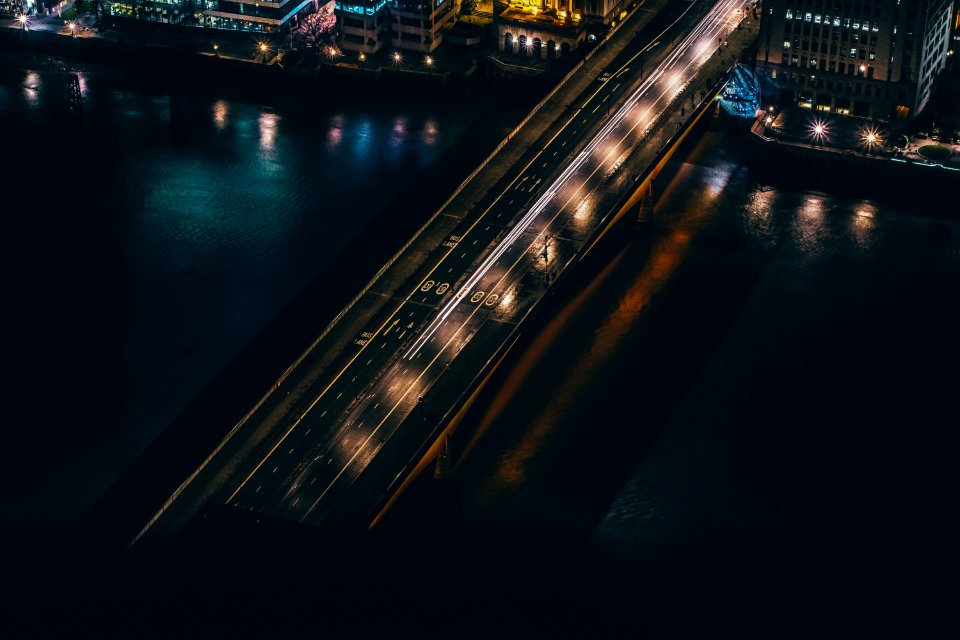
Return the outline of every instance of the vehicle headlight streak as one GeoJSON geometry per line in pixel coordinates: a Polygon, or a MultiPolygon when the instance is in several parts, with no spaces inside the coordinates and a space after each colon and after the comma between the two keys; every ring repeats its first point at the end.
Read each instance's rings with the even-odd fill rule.
{"type": "MultiPolygon", "coordinates": [[[[711,39],[699,44],[698,55],[691,60],[679,71],[673,72],[672,79],[661,95],[647,109],[647,114],[668,93],[671,100],[677,94],[673,88],[690,67],[695,65],[699,67],[710,54],[709,42],[719,34],[726,35],[724,26],[738,10],[742,0],[733,0],[715,5],[708,14],[658,66],[641,84],[549,187],[535,202],[525,214],[471,275],[458,291],[453,294],[430,323],[426,329],[413,343],[403,357],[411,360],[416,357],[422,347],[436,332],[478,282],[485,276],[487,272],[527,229],[553,199],[571,176],[578,171],[610,134],[632,111],[641,97],[695,44],[706,35],[711,39]]],[[[634,124],[623,138],[629,136],[638,125],[634,124]]]]}
{"type": "MultiPolygon", "coordinates": [[[[701,45],[696,53],[680,70],[672,72],[680,79],[690,67],[699,68],[708,58],[712,49],[703,47],[702,42],[710,43],[719,35],[725,36],[730,29],[730,19],[744,0],[726,0],[713,7],[707,15],[657,67],[640,85],[562,172],[483,261],[460,288],[454,291],[420,336],[414,342],[401,359],[413,359],[468,294],[556,197],[560,195],[563,202],[550,219],[545,221],[545,230],[570,206],[595,190],[596,186],[586,189],[592,178],[617,149],[623,149],[618,142],[600,147],[617,127],[636,109],[640,100],[693,45],[701,45]],[[596,153],[600,160],[585,179],[575,179],[569,184],[570,178],[596,153]]],[[[454,341],[456,336],[464,327],[462,323],[452,333],[428,364],[420,369],[414,380],[395,381],[390,390],[392,406],[360,443],[333,479],[299,519],[304,520],[311,514],[336,483],[358,458],[370,456],[369,447],[380,429],[415,389],[419,393],[424,391],[421,381],[431,367],[454,341]]],[[[620,141],[627,140],[643,123],[648,129],[660,114],[647,118],[656,106],[666,99],[668,103],[674,98],[674,86],[663,85],[657,97],[646,106],[643,117],[628,120],[629,129],[621,136],[620,141]]],[[[511,265],[501,267],[501,273],[494,272],[497,281],[492,290],[508,283],[511,272],[527,258],[524,252],[511,265]]],[[[232,501],[268,458],[264,458],[227,500],[232,501]]],[[[313,461],[295,472],[295,484],[300,487],[313,461]]],[[[507,305],[512,297],[511,290],[504,294],[503,303],[507,305]]],[[[372,400],[368,398],[352,411],[359,411],[372,400]]],[[[480,310],[478,305],[468,316],[467,322],[480,310]]],[[[284,497],[292,495],[289,489],[284,497]]]]}

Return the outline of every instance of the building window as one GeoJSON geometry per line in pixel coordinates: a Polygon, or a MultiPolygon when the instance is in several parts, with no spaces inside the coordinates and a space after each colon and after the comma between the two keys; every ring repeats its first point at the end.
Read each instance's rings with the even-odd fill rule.
{"type": "Polygon", "coordinates": [[[805,14],[805,18],[804,18],[806,22],[811,22],[812,18],[812,14],[808,12],[806,13],[805,14]]]}
{"type": "Polygon", "coordinates": [[[783,46],[784,49],[789,49],[791,45],[790,41],[784,41],[783,46]]]}
{"type": "Polygon", "coordinates": [[[793,13],[791,9],[787,9],[786,12],[786,19],[793,19],[793,13]]]}
{"type": "Polygon", "coordinates": [[[855,58],[857,54],[857,49],[855,48],[851,48],[849,51],[849,55],[851,58],[855,58]]]}

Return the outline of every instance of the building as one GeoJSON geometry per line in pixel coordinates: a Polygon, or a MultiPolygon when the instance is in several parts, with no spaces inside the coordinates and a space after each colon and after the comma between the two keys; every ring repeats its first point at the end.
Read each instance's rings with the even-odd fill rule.
{"type": "Polygon", "coordinates": [[[780,88],[781,98],[815,110],[880,118],[913,116],[921,110],[929,97],[934,77],[945,65],[952,17],[952,0],[767,0],[763,4],[757,66],[757,72],[780,88]]]}
{"type": "Polygon", "coordinates": [[[953,8],[953,25],[951,35],[951,41],[950,48],[948,52],[948,56],[956,55],[960,54],[960,0],[955,0],[953,8]]]}
{"type": "Polygon", "coordinates": [[[337,26],[340,33],[340,45],[343,50],[366,53],[374,53],[390,43],[390,15],[386,0],[337,0],[336,5],[337,26]]]}
{"type": "Polygon", "coordinates": [[[287,25],[293,16],[304,10],[316,10],[318,0],[279,0],[275,2],[264,0],[115,0],[109,3],[108,12],[111,16],[172,24],[220,29],[272,33],[287,25]]]}
{"type": "Polygon", "coordinates": [[[494,19],[497,30],[500,50],[527,56],[546,58],[560,57],[575,49],[586,39],[593,40],[626,16],[628,11],[628,0],[510,0],[501,3],[494,19]]]}
{"type": "Polygon", "coordinates": [[[369,53],[374,53],[387,46],[395,49],[429,53],[435,50],[442,43],[444,34],[455,23],[460,7],[460,0],[338,0],[336,6],[338,29],[341,35],[341,48],[346,51],[369,53]]]}

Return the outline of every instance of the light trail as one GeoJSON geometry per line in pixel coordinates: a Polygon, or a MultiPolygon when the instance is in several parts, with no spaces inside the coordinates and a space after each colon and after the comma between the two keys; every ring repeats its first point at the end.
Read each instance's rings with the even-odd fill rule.
{"type": "MultiPolygon", "coordinates": [[[[529,250],[541,241],[542,233],[508,266],[503,264],[495,274],[489,273],[551,204],[560,205],[544,217],[544,233],[564,213],[571,202],[578,202],[599,187],[590,182],[614,152],[633,149],[632,145],[620,146],[641,127],[641,135],[633,144],[639,142],[689,80],[688,72],[693,66],[695,73],[713,53],[712,41],[719,35],[726,36],[731,27],[730,18],[743,0],[727,0],[716,5],[650,73],[583,148],[479,264],[462,285],[447,294],[447,299],[399,361],[387,365],[388,370],[379,378],[378,387],[360,401],[347,407],[335,432],[328,441],[327,455],[333,452],[344,457],[337,461],[338,471],[299,519],[305,520],[355,462],[362,469],[380,446],[368,450],[375,436],[399,410],[400,422],[407,415],[401,406],[410,403],[411,392],[423,393],[431,387],[437,374],[427,375],[484,305],[476,305],[461,323],[448,325],[443,334],[446,338],[429,361],[411,363],[461,303],[487,275],[493,275],[497,283],[486,291],[493,291],[513,278],[514,269],[527,259],[529,250]],[[373,418],[372,430],[360,434],[360,443],[353,449],[344,437],[348,427],[360,417],[373,418]],[[592,159],[599,160],[586,177],[572,186],[567,183],[592,159]],[[413,379],[396,381],[401,363],[412,367],[413,379]],[[653,100],[639,107],[640,101],[662,80],[663,84],[653,100]],[[614,144],[609,144],[614,132],[626,120],[629,127],[614,144]],[[695,43],[698,47],[689,60],[680,62],[695,43]],[[651,118],[646,118],[664,99],[667,103],[651,118]],[[570,192],[568,198],[556,198],[565,189],[570,192]],[[382,401],[384,413],[376,412],[382,401]],[[391,384],[390,391],[383,391],[386,384],[391,384]],[[669,71],[670,83],[663,77],[669,71]],[[643,112],[638,119],[634,111],[643,112]],[[682,68],[672,69],[679,62],[682,68]]],[[[231,494],[226,503],[232,502],[312,409],[365,349],[361,349],[297,418],[279,440],[231,494]]],[[[467,231],[472,230],[492,207],[521,179],[531,178],[525,173],[566,128],[601,91],[601,86],[547,143],[467,231]]],[[[298,490],[313,485],[317,478],[307,479],[320,464],[322,456],[296,466],[292,474],[293,483],[283,494],[282,503],[298,490]]],[[[372,335],[377,336],[391,321],[396,325],[399,312],[419,289],[420,284],[372,335]]],[[[622,75],[641,53],[629,59],[613,77],[622,75]]],[[[451,247],[434,267],[434,272],[453,251],[451,247]]],[[[462,338],[457,354],[470,338],[471,334],[462,338]]],[[[298,496],[290,507],[294,509],[301,500],[298,496]]],[[[646,52],[661,41],[657,41],[642,50],[646,52]]],[[[267,508],[274,501],[265,496],[267,508]]],[[[402,334],[397,349],[403,349],[402,334]]],[[[383,438],[389,438],[393,431],[388,431],[383,438]]],[[[432,270],[425,280],[434,277],[432,270]]]]}
{"type": "MultiPolygon", "coordinates": [[[[424,331],[414,342],[403,357],[410,360],[415,358],[424,344],[428,341],[459,305],[466,296],[486,273],[540,215],[571,176],[579,170],[593,155],[595,151],[632,111],[638,102],[687,51],[696,42],[707,33],[720,33],[719,26],[727,23],[734,8],[741,4],[739,0],[730,0],[714,6],[706,16],[639,86],[585,147],[581,151],[546,191],[538,198],[528,211],[474,272],[456,293],[452,295],[424,331]]],[[[681,75],[697,62],[702,66],[701,58],[706,57],[701,43],[699,54],[685,65],[682,72],[675,73],[668,84],[668,90],[678,83],[681,75]]],[[[633,133],[633,126],[617,144],[633,133]]],[[[664,91],[653,104],[656,105],[667,91],[664,91]]]]}

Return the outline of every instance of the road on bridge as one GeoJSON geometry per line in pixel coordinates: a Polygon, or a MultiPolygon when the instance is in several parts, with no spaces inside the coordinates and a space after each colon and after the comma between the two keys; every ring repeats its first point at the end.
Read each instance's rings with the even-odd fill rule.
{"type": "Polygon", "coordinates": [[[663,125],[660,116],[746,14],[744,0],[693,2],[668,31],[635,40],[571,107],[571,114],[519,170],[473,209],[427,261],[431,268],[381,314],[379,324],[357,337],[345,359],[305,394],[294,410],[278,418],[273,412],[251,420],[276,420],[274,440],[246,459],[230,461],[233,476],[212,495],[216,502],[316,525],[330,516],[378,454],[398,439],[419,446],[435,431],[438,415],[455,403],[456,385],[467,383],[505,342],[558,274],[596,230],[614,205],[632,185],[632,177],[618,171],[627,156],[644,140],[652,127],[663,125]]]}

